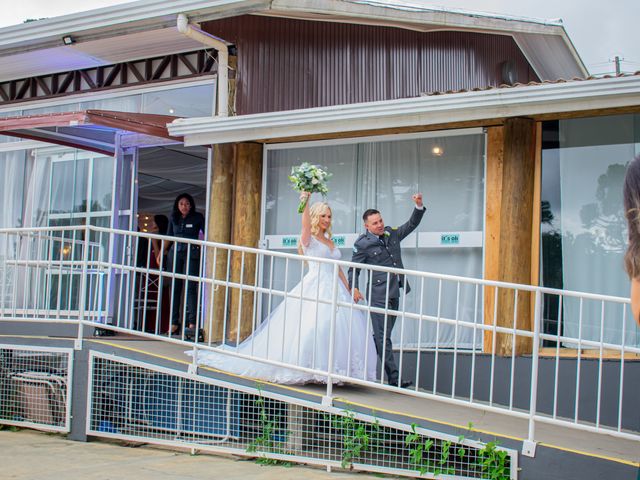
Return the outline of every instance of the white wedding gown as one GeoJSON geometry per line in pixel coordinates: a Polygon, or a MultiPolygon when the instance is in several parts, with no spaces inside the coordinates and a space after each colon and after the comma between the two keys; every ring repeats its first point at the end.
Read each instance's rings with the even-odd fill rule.
{"type": "MultiPolygon", "coordinates": [[[[334,265],[308,261],[308,271],[299,284],[295,286],[253,334],[236,347],[224,346],[219,348],[226,350],[294,365],[326,371],[328,364],[332,306],[326,303],[316,303],[315,298],[331,301],[334,281],[334,265]]],[[[364,311],[348,307],[338,307],[336,312],[333,372],[341,375],[359,379],[376,380],[377,357],[368,317],[364,311]]],[[[216,352],[199,350],[197,362],[228,372],[281,384],[300,384],[312,382],[326,383],[327,377],[216,352]]],[[[304,249],[307,256],[340,259],[342,255],[337,248],[333,249],[311,236],[310,245],[304,249]]],[[[351,296],[339,279],[338,296],[339,301],[352,304],[351,296]]]]}

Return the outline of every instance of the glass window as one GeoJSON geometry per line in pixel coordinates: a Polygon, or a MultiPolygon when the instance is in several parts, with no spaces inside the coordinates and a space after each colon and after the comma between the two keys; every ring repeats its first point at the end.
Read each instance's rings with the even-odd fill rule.
{"type": "Polygon", "coordinates": [[[81,213],[87,211],[87,182],[89,174],[89,159],[80,158],[75,161],[75,170],[73,211],[81,213]]]}
{"type": "Polygon", "coordinates": [[[90,208],[91,212],[106,211],[110,212],[112,208],[112,194],[114,161],[114,157],[99,157],[93,159],[92,190],[91,188],[90,208]]]}
{"type": "Polygon", "coordinates": [[[266,214],[265,234],[269,235],[274,234],[289,234],[298,233],[300,228],[299,219],[291,214],[297,205],[299,194],[292,190],[288,177],[293,166],[306,162],[322,166],[332,173],[329,185],[330,190],[329,197],[333,213],[333,233],[348,233],[357,231],[356,192],[355,186],[358,178],[357,163],[358,144],[349,145],[324,146],[313,148],[299,148],[269,151],[267,171],[266,214]]]}
{"type": "Polygon", "coordinates": [[[134,95],[122,96],[111,98],[107,98],[98,100],[81,102],[79,109],[84,110],[94,109],[101,110],[108,110],[128,112],[141,112],[142,95],[140,94],[134,95]]]}
{"type": "Polygon", "coordinates": [[[49,210],[49,214],[67,214],[73,211],[75,176],[75,163],[72,159],[63,161],[59,158],[52,163],[51,184],[51,196],[49,210]]]}
{"type": "MultiPolygon", "coordinates": [[[[333,209],[333,234],[360,234],[363,230],[361,215],[368,207],[380,210],[387,225],[400,225],[407,220],[413,209],[411,195],[420,190],[424,195],[427,212],[417,232],[463,232],[483,230],[484,204],[484,134],[476,133],[403,140],[268,150],[266,179],[265,235],[297,235],[300,230],[300,217],[295,213],[299,195],[293,191],[287,177],[292,167],[305,161],[323,166],[333,174],[328,185],[330,189],[327,200],[333,209]]],[[[480,278],[482,274],[482,248],[416,248],[415,244],[402,249],[405,268],[410,269],[480,278]]],[[[456,288],[443,289],[441,315],[473,322],[482,322],[482,308],[473,288],[460,288],[461,309],[456,313],[456,288]]],[[[437,339],[435,324],[422,328],[422,337],[418,338],[418,322],[406,321],[402,343],[407,347],[441,345],[454,345],[454,329],[442,325],[437,339]]],[[[438,314],[437,281],[424,283],[423,314],[434,315],[438,314]]],[[[406,297],[406,312],[418,312],[421,301],[418,288],[406,297]]],[[[457,342],[459,348],[473,347],[472,331],[459,328],[457,342]]],[[[289,288],[299,281],[301,275],[289,266],[289,288]]],[[[275,288],[284,287],[284,273],[276,268],[272,277],[282,283],[275,288]]],[[[342,250],[343,260],[351,259],[351,246],[342,250]]],[[[400,345],[400,327],[393,332],[395,344],[400,345]]]]}
{"type": "MultiPolygon", "coordinates": [[[[622,267],[627,235],[622,202],[622,185],[627,164],[640,150],[640,115],[621,115],[545,122],[543,128],[541,212],[541,283],[545,286],[562,289],[626,297],[629,293],[629,281],[622,267]]],[[[567,299],[560,312],[558,302],[548,298],[545,303],[545,331],[577,338],[580,333],[578,319],[581,305],[567,299]]],[[[583,339],[600,341],[601,307],[593,303],[583,304],[583,322],[581,334],[583,339]]],[[[603,341],[617,343],[622,340],[622,309],[611,308],[605,315],[603,341]]],[[[638,330],[631,321],[627,321],[627,330],[624,334],[625,341],[634,345],[640,344],[638,330]]]]}
{"type": "Polygon", "coordinates": [[[49,113],[70,112],[79,110],[79,104],[76,102],[72,103],[69,103],[36,108],[32,108],[23,110],[22,115],[35,115],[49,113]]]}
{"type": "Polygon", "coordinates": [[[0,198],[2,207],[0,210],[0,228],[22,227],[24,223],[23,218],[23,208],[26,160],[26,151],[0,152],[0,178],[5,179],[4,187],[0,192],[0,198]]]}
{"type": "MultiPolygon", "coordinates": [[[[22,141],[22,139],[18,137],[9,136],[5,134],[0,134],[0,143],[5,143],[22,141]]],[[[15,110],[17,111],[1,112],[0,113],[0,118],[18,116],[22,115],[20,110],[15,110]]]]}
{"type": "Polygon", "coordinates": [[[179,88],[146,93],[144,95],[142,112],[145,113],[177,116],[186,117],[211,116],[213,111],[214,103],[215,83],[210,84],[185,88],[179,88]]]}

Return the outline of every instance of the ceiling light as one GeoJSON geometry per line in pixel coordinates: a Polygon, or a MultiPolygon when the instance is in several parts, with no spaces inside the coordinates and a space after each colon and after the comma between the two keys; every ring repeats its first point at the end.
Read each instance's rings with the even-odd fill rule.
{"type": "Polygon", "coordinates": [[[434,146],[432,149],[432,154],[435,156],[442,156],[444,152],[443,148],[439,146],[434,146]]]}

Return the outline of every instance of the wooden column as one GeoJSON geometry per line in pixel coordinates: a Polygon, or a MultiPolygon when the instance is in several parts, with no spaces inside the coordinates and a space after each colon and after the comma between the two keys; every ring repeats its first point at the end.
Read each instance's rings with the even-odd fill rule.
{"type": "MultiPolygon", "coordinates": [[[[485,258],[485,267],[484,278],[488,280],[499,280],[500,246],[500,228],[502,197],[503,165],[504,127],[488,127],[487,132],[487,158],[485,183],[486,187],[486,208],[484,254],[485,258]]],[[[495,293],[494,288],[488,287],[484,289],[484,324],[493,325],[495,312],[495,293]]],[[[484,352],[491,353],[493,346],[493,335],[491,331],[485,331],[484,338],[484,352]]]]}
{"type": "MultiPolygon", "coordinates": [[[[262,145],[254,143],[241,143],[236,146],[234,189],[234,203],[232,229],[232,244],[258,248],[260,230],[261,195],[262,179],[262,145]]],[[[231,299],[228,326],[228,336],[230,340],[244,339],[251,333],[254,315],[254,294],[250,291],[241,291],[237,288],[233,288],[231,292],[231,299]]],[[[231,265],[231,275],[232,281],[246,285],[255,285],[257,259],[255,254],[242,254],[237,252],[232,254],[231,265]]]]}
{"type": "MultiPolygon", "coordinates": [[[[488,160],[487,187],[487,238],[486,253],[491,252],[492,257],[486,259],[486,275],[497,275],[497,280],[523,284],[530,284],[532,276],[533,212],[540,205],[534,205],[536,126],[533,120],[522,118],[515,118],[506,120],[503,131],[501,176],[499,172],[499,148],[490,141],[488,147],[492,148],[498,159],[488,160]],[[500,188],[500,196],[494,191],[489,192],[489,188],[500,188]],[[498,163],[489,168],[491,161],[498,163]],[[495,216],[498,211],[499,221],[495,216]],[[490,171],[493,177],[489,178],[490,171]],[[490,219],[490,214],[495,217],[490,219]]],[[[514,314],[517,320],[516,327],[523,330],[531,330],[531,311],[532,295],[519,291],[516,310],[514,290],[498,289],[498,306],[494,305],[495,291],[492,287],[485,290],[485,323],[510,328],[514,327],[514,314]]],[[[485,350],[500,355],[512,355],[513,345],[513,336],[506,333],[498,333],[495,338],[489,333],[485,338],[485,350]]],[[[517,337],[515,343],[515,354],[522,354],[531,352],[531,339],[524,337],[517,337]]],[[[499,134],[492,138],[497,144],[499,134]]]]}
{"type": "MultiPolygon", "coordinates": [[[[222,144],[213,146],[214,161],[212,170],[210,202],[208,210],[208,241],[227,244],[231,243],[231,232],[233,197],[233,186],[235,151],[235,144],[222,144]]],[[[209,291],[207,297],[210,301],[207,307],[204,324],[207,339],[217,343],[222,340],[226,313],[225,288],[218,287],[213,291],[209,291]]],[[[207,256],[206,272],[208,277],[224,281],[226,278],[228,257],[226,251],[220,249],[216,252],[208,251],[207,256]]]]}

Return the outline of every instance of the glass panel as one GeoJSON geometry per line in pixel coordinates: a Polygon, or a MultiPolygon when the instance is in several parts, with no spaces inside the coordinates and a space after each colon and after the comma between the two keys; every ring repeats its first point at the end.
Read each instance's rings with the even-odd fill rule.
{"type": "Polygon", "coordinates": [[[35,115],[47,113],[70,112],[80,110],[78,103],[74,102],[74,103],[63,104],[59,105],[43,107],[27,109],[23,110],[22,115],[35,115]]]}
{"type": "Polygon", "coordinates": [[[89,167],[89,159],[82,159],[78,158],[75,163],[75,169],[73,211],[81,213],[87,211],[87,181],[89,173],[88,171],[89,167]]]}
{"type": "Polygon", "coordinates": [[[93,170],[92,187],[90,203],[92,212],[101,211],[112,211],[112,205],[113,173],[114,157],[96,157],[93,161],[93,170]]]}
{"type": "Polygon", "coordinates": [[[0,134],[0,143],[11,143],[16,142],[23,141],[23,139],[18,137],[11,136],[4,134],[0,134]]]}
{"type": "Polygon", "coordinates": [[[141,108],[142,94],[135,95],[123,96],[92,101],[82,102],[78,105],[80,110],[87,110],[91,109],[106,110],[129,112],[140,112],[141,108]]]}
{"type": "Polygon", "coordinates": [[[187,117],[208,116],[212,115],[214,102],[215,84],[173,89],[147,93],[144,94],[143,107],[142,113],[146,113],[168,115],[187,117]]]}
{"type": "Polygon", "coordinates": [[[0,199],[2,207],[0,210],[0,228],[4,228],[19,227],[23,226],[23,204],[25,179],[26,157],[27,151],[21,150],[22,151],[0,152],[0,180],[2,187],[0,190],[0,199]]]}
{"type": "MultiPolygon", "coordinates": [[[[417,232],[483,231],[484,191],[484,134],[361,144],[359,154],[358,213],[372,207],[380,210],[387,225],[399,225],[407,221],[413,207],[411,196],[416,191],[423,191],[427,212],[417,232]]],[[[458,318],[467,321],[482,321],[482,315],[478,313],[474,288],[464,286],[459,293],[459,308],[456,301],[458,294],[454,284],[444,282],[439,303],[437,281],[426,281],[422,300],[417,288],[407,295],[405,309],[409,312],[419,312],[421,300],[424,314],[449,318],[458,318]]],[[[478,278],[482,277],[482,249],[427,249],[411,247],[403,246],[403,262],[406,269],[478,278]]],[[[435,324],[423,323],[422,338],[418,339],[418,322],[406,320],[403,336],[404,346],[452,346],[454,342],[454,328],[442,325],[437,336],[435,324]]],[[[460,348],[473,348],[473,330],[459,328],[456,345],[460,348]]],[[[400,343],[400,328],[394,328],[392,336],[395,345],[400,343]]],[[[482,340],[476,336],[477,345],[482,340]]]]}
{"type": "MultiPolygon", "coordinates": [[[[299,195],[292,190],[287,176],[293,166],[306,161],[323,166],[334,175],[330,178],[328,199],[333,211],[333,233],[359,233],[363,231],[361,215],[368,207],[380,209],[387,225],[400,225],[408,220],[413,208],[411,196],[416,190],[424,193],[428,211],[417,231],[423,232],[434,231],[482,231],[484,211],[484,134],[466,135],[393,141],[274,150],[269,151],[267,164],[265,234],[298,235],[300,228],[300,217],[295,213],[299,195]]],[[[407,245],[402,249],[405,268],[410,269],[480,278],[482,274],[482,248],[446,249],[419,249],[407,245]]],[[[403,334],[404,346],[454,345],[454,329],[441,325],[439,340],[435,334],[435,326],[425,326],[419,340],[417,323],[407,320],[403,334]]],[[[422,299],[425,313],[436,315],[438,285],[425,285],[423,300],[416,289],[406,297],[405,311],[417,313],[422,299]]],[[[462,287],[459,293],[460,303],[458,319],[482,322],[482,310],[476,302],[476,290],[462,287]]],[[[442,316],[455,319],[457,290],[450,285],[442,291],[442,316]]],[[[460,348],[473,346],[472,331],[459,329],[457,343],[460,348]]],[[[284,266],[275,262],[273,274],[275,288],[284,288],[284,266]]],[[[293,262],[289,266],[288,289],[300,280],[300,267],[293,262]]],[[[343,259],[351,259],[351,249],[341,249],[343,259]]],[[[398,327],[392,335],[397,346],[401,340],[398,327]]],[[[265,280],[271,273],[269,264],[265,269],[265,280]]],[[[476,345],[481,341],[481,336],[477,336],[476,345]]]]}
{"type": "MultiPolygon", "coordinates": [[[[333,174],[329,182],[329,198],[333,212],[333,231],[343,233],[354,232],[360,222],[357,222],[356,199],[357,159],[357,145],[344,145],[280,150],[270,150],[267,171],[266,216],[265,231],[267,235],[276,234],[297,234],[300,229],[300,219],[292,214],[299,200],[299,194],[292,189],[288,177],[293,166],[306,162],[322,166],[333,174]]],[[[312,202],[321,200],[320,195],[314,195],[312,202]]]]}
{"type": "MultiPolygon", "coordinates": [[[[3,134],[0,134],[0,143],[5,143],[22,141],[22,139],[18,137],[15,137],[3,134]]],[[[22,115],[20,110],[15,110],[17,111],[1,112],[0,113],[0,118],[18,116],[22,115]]]]}
{"type": "Polygon", "coordinates": [[[34,162],[27,162],[31,167],[28,176],[25,207],[25,217],[28,222],[25,226],[31,226],[40,227],[48,224],[48,217],[50,197],[52,161],[50,156],[42,155],[38,156],[38,150],[29,151],[28,158],[33,158],[34,162]]]}
{"type": "Polygon", "coordinates": [[[118,165],[120,169],[120,174],[117,186],[118,192],[118,204],[117,208],[121,211],[131,209],[131,198],[132,178],[134,167],[134,153],[122,152],[121,160],[118,161],[118,165]]]}
{"type": "Polygon", "coordinates": [[[74,160],[56,161],[52,163],[51,185],[52,185],[50,206],[49,209],[49,214],[71,213],[73,209],[74,179],[74,160]]]}
{"type": "MultiPolygon", "coordinates": [[[[109,238],[109,234],[101,232],[91,232],[90,241],[90,258],[96,259],[107,260],[108,256],[109,238]]],[[[106,216],[98,216],[90,218],[90,225],[107,228],[111,227],[111,215],[106,216]]]]}
{"type": "MultiPolygon", "coordinates": [[[[622,187],[626,166],[636,153],[640,138],[638,134],[639,114],[545,122],[543,133],[542,175],[541,276],[543,285],[563,289],[627,297],[629,292],[629,282],[622,267],[627,235],[622,200],[622,187]]],[[[558,327],[558,304],[548,298],[545,305],[545,330],[554,333],[559,332],[577,338],[580,332],[579,324],[580,306],[577,302],[566,301],[561,312],[564,321],[558,327]]],[[[631,321],[627,321],[627,331],[622,333],[622,310],[605,312],[603,341],[618,343],[624,338],[627,344],[640,345],[638,330],[631,321]]],[[[601,305],[592,302],[583,304],[581,338],[597,341],[601,338],[601,305]]]]}

